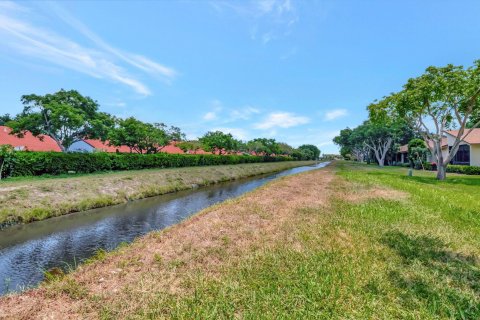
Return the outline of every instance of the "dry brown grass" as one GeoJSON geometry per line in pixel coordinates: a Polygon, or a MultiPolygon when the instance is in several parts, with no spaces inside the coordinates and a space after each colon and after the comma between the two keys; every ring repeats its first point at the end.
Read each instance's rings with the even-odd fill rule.
{"type": "MultiPolygon", "coordinates": [[[[219,277],[224,267],[238,262],[246,254],[271,247],[280,240],[295,250],[302,251],[302,246],[293,235],[297,219],[310,219],[298,214],[304,210],[316,209],[327,206],[331,193],[329,185],[334,177],[331,166],[324,169],[284,178],[270,183],[263,187],[236,199],[208,208],[184,222],[163,231],[150,234],[128,246],[108,255],[104,260],[82,266],[76,271],[60,280],[20,294],[0,298],[0,318],[15,319],[75,319],[79,318],[94,319],[100,317],[100,312],[106,307],[112,309],[121,317],[128,317],[149,303],[152,294],[172,294],[181,296],[191,291],[191,284],[200,270],[211,278],[219,277]]],[[[349,241],[348,234],[338,234],[345,242],[349,241]]]]}
{"type": "Polygon", "coordinates": [[[27,180],[23,181],[1,181],[0,186],[0,224],[10,221],[17,222],[27,222],[89,209],[127,202],[128,201],[167,193],[192,188],[192,185],[203,185],[283,170],[297,166],[309,164],[313,162],[280,162],[276,163],[242,164],[235,165],[165,169],[130,171],[100,174],[95,174],[78,177],[27,180]]]}

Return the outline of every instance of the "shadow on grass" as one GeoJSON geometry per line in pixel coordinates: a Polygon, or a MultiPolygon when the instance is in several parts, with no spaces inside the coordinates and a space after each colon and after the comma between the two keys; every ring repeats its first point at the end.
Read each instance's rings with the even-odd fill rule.
{"type": "Polygon", "coordinates": [[[381,241],[395,251],[402,258],[402,264],[396,269],[390,272],[390,278],[393,284],[399,287],[402,292],[401,298],[404,305],[410,308],[424,307],[433,315],[450,317],[460,319],[480,319],[480,264],[476,256],[468,256],[449,250],[444,242],[437,238],[426,236],[412,236],[396,231],[386,233],[381,241]]]}

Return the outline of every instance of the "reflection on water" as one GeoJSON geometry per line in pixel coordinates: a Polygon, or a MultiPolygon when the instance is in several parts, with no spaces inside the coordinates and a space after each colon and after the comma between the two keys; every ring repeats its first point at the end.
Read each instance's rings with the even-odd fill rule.
{"type": "Polygon", "coordinates": [[[208,206],[240,195],[276,178],[323,167],[328,163],[321,163],[316,166],[300,167],[287,170],[279,173],[225,183],[198,189],[179,192],[131,202],[126,204],[91,210],[63,216],[25,225],[19,225],[0,231],[0,295],[12,291],[17,291],[37,284],[43,280],[43,271],[55,267],[67,268],[90,257],[99,249],[111,250],[117,247],[121,242],[130,242],[136,238],[153,230],[159,230],[176,223],[208,206]]]}

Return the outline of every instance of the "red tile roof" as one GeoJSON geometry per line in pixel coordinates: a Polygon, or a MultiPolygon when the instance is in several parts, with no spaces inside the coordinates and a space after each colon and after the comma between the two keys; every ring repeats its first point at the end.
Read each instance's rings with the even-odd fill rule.
{"type": "Polygon", "coordinates": [[[102,142],[101,140],[95,139],[85,139],[84,141],[96,149],[105,152],[114,153],[118,151],[118,152],[125,153],[130,153],[130,148],[126,146],[120,146],[118,147],[109,145],[109,141],[102,142]]]}
{"type": "MultiPolygon", "coordinates": [[[[480,144],[480,128],[474,128],[476,129],[471,129],[471,131],[469,134],[469,129],[465,129],[464,136],[463,134],[462,140],[470,144],[480,144]]],[[[458,130],[450,130],[452,131],[447,131],[447,133],[455,137],[458,135],[458,130]]]]}
{"type": "Polygon", "coordinates": [[[178,147],[176,146],[176,142],[172,141],[170,144],[162,148],[160,151],[161,152],[172,154],[184,154],[184,151],[178,147]]]}
{"type": "Polygon", "coordinates": [[[41,136],[35,137],[28,131],[24,133],[23,138],[20,138],[15,135],[12,135],[9,133],[13,130],[11,128],[4,126],[0,126],[0,145],[10,145],[14,147],[18,150],[33,151],[52,151],[61,152],[61,149],[55,141],[51,137],[47,136],[41,136]]]}

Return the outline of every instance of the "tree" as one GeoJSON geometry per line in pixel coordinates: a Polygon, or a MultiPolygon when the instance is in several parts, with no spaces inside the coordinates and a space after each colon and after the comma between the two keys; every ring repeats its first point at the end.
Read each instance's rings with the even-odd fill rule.
{"type": "Polygon", "coordinates": [[[425,143],[422,139],[412,139],[408,144],[408,157],[410,161],[411,165],[417,167],[421,165],[423,169],[423,162],[428,152],[428,149],[425,143]]]}
{"type": "Polygon", "coordinates": [[[283,142],[278,142],[279,152],[279,154],[286,155],[291,155],[295,150],[295,148],[294,148],[288,144],[283,142]]]}
{"type": "Polygon", "coordinates": [[[186,135],[183,133],[179,127],[173,126],[168,127],[166,124],[162,123],[156,123],[155,126],[159,129],[163,130],[166,134],[167,137],[169,141],[182,141],[186,139],[186,135]]]}
{"type": "Polygon", "coordinates": [[[7,175],[8,170],[10,170],[15,158],[15,152],[13,147],[9,145],[0,145],[0,179],[1,181],[2,177],[6,177],[7,175]]]}
{"type": "Polygon", "coordinates": [[[310,150],[312,155],[311,160],[316,160],[318,159],[320,155],[320,151],[319,148],[314,145],[309,144],[306,144],[299,146],[298,149],[301,153],[303,149],[304,150],[310,150]]]}
{"type": "Polygon", "coordinates": [[[9,122],[13,120],[10,115],[10,114],[6,113],[8,114],[6,114],[2,116],[0,116],[0,125],[4,126],[5,124],[6,126],[7,122],[9,122]]]}
{"type": "Polygon", "coordinates": [[[22,96],[21,100],[24,106],[23,112],[16,116],[14,120],[9,122],[8,125],[13,128],[12,133],[22,138],[26,131],[30,131],[35,136],[44,135],[49,136],[56,141],[62,151],[66,151],[71,144],[77,141],[87,138],[98,138],[105,139],[106,132],[110,121],[102,122],[108,118],[106,113],[100,114],[98,111],[98,103],[90,98],[82,96],[80,93],[74,90],[66,91],[62,89],[54,94],[47,94],[43,96],[32,94],[22,96]]]}
{"type": "Polygon", "coordinates": [[[405,119],[420,133],[437,164],[437,179],[442,180],[446,179],[446,168],[457,152],[461,142],[472,132],[471,128],[476,128],[480,126],[479,116],[480,112],[480,60],[476,60],[473,66],[466,68],[460,66],[448,65],[444,67],[429,67],[424,74],[416,78],[411,78],[404,86],[402,91],[389,97],[393,101],[388,109],[393,116],[399,116],[405,119]],[[442,139],[446,130],[457,128],[458,132],[451,148],[447,152],[445,158],[442,152],[442,139]]]}
{"type": "Polygon", "coordinates": [[[198,151],[198,150],[202,149],[202,144],[198,141],[183,141],[177,144],[177,146],[184,152],[186,153],[192,150],[195,155],[198,151]]]}
{"type": "Polygon", "coordinates": [[[163,124],[155,123],[156,124],[145,123],[132,117],[125,119],[119,119],[117,125],[114,129],[110,131],[109,138],[110,145],[119,146],[124,145],[129,147],[131,151],[138,153],[146,153],[151,154],[160,152],[169,142],[169,135],[165,132],[163,124]]]}
{"type": "Polygon", "coordinates": [[[236,151],[240,142],[233,138],[233,136],[229,133],[225,133],[218,131],[213,132],[209,131],[203,136],[199,140],[204,147],[205,151],[211,151],[215,153],[217,152],[221,155],[227,152],[236,151]]]}
{"type": "Polygon", "coordinates": [[[368,147],[364,144],[365,139],[361,131],[357,129],[353,129],[348,128],[341,130],[339,136],[337,136],[333,139],[334,143],[340,146],[340,151],[341,155],[345,158],[349,158],[349,155],[353,155],[358,162],[363,162],[367,156],[368,152],[368,147]]]}
{"type": "Polygon", "coordinates": [[[258,155],[259,154],[271,155],[280,153],[280,148],[278,144],[274,139],[261,138],[257,138],[250,141],[246,144],[248,151],[253,152],[258,155]]]}

